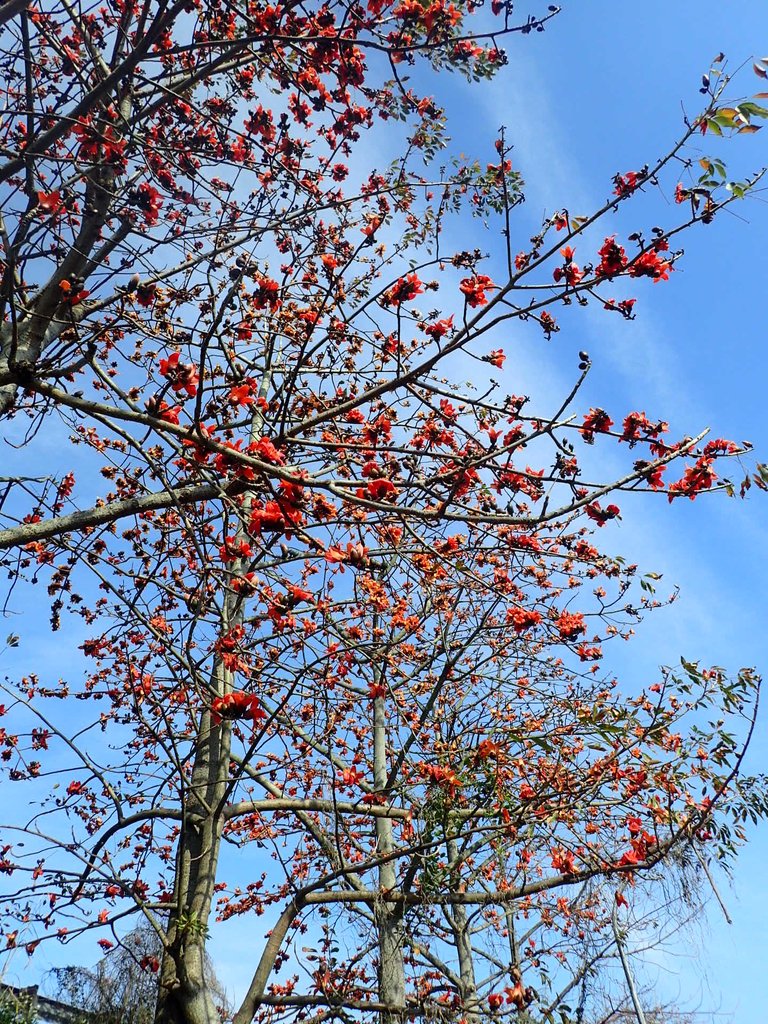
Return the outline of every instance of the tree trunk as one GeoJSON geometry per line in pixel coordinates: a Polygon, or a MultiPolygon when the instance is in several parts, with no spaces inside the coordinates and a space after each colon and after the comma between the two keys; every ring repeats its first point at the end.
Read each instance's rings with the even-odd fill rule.
{"type": "MultiPolygon", "coordinates": [[[[381,1024],[396,1024],[402,1019],[405,1008],[405,981],[403,931],[403,906],[380,899],[376,906],[376,922],[378,930],[379,958],[378,998],[380,1002],[386,1005],[387,1009],[382,1011],[380,1017],[381,1024]]],[[[374,697],[374,784],[377,792],[385,792],[387,778],[385,697],[374,697]]],[[[394,851],[392,820],[385,817],[376,817],[377,853],[384,858],[394,851]]],[[[378,887],[381,895],[394,892],[397,887],[397,874],[394,861],[386,861],[378,867],[378,887]]],[[[375,671],[376,683],[380,682],[381,673],[378,667],[375,671]]]]}
{"type": "MultiPolygon", "coordinates": [[[[471,940],[471,929],[466,910],[462,904],[456,904],[449,912],[449,921],[454,937],[458,960],[461,985],[460,993],[463,1011],[462,1018],[468,1024],[480,1024],[480,1005],[478,997],[471,940]]],[[[456,864],[458,853],[457,843],[453,840],[447,840],[448,864],[456,864]]],[[[459,891],[461,876],[458,868],[452,873],[451,884],[452,891],[459,891]]]]}
{"type": "MultiPolygon", "coordinates": [[[[212,905],[223,823],[222,806],[228,780],[230,727],[226,722],[213,729],[210,724],[210,713],[202,715],[189,789],[184,798],[184,817],[178,843],[176,863],[176,888],[166,935],[167,946],[163,957],[155,1019],[157,1024],[219,1024],[220,1019],[205,974],[205,945],[208,921],[212,905]]],[[[221,684],[215,692],[226,692],[228,672],[218,663],[216,671],[221,684]]]]}

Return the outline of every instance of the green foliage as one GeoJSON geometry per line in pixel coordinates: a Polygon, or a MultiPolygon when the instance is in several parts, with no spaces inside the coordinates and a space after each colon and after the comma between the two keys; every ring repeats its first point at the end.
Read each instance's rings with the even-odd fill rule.
{"type": "Polygon", "coordinates": [[[8,988],[0,993],[0,1024],[35,1024],[37,1017],[30,999],[18,995],[8,988]]]}

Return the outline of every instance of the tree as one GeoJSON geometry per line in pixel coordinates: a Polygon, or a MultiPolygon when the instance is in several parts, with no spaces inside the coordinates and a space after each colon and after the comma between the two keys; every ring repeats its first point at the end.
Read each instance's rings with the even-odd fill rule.
{"type": "Polygon", "coordinates": [[[585,304],[631,320],[636,298],[623,289],[668,280],[678,260],[677,237],[745,196],[759,178],[730,182],[718,158],[692,166],[687,154],[693,136],[750,132],[768,111],[754,100],[725,101],[726,78],[718,59],[702,86],[704,109],[663,157],[612,179],[603,205],[587,217],[551,210],[536,236],[516,254],[512,226],[524,190],[502,131],[483,162],[435,160],[447,138],[429,70],[483,80],[503,66],[506,34],[544,30],[556,9],[515,21],[510,4],[494,2],[487,16],[472,3],[244,4],[116,0],[96,10],[68,2],[46,11],[12,0],[1,9],[9,105],[2,119],[4,196],[0,411],[10,432],[25,424],[21,457],[6,479],[0,544],[20,602],[26,585],[46,579],[54,628],[77,634],[84,667],[54,685],[33,671],[6,686],[3,768],[43,801],[38,815],[8,824],[1,868],[8,877],[6,944],[34,954],[40,942],[97,932],[104,951],[122,943],[126,923],[146,921],[163,950],[139,962],[159,982],[158,1021],[191,1024],[219,1019],[205,964],[209,919],[275,913],[234,1021],[344,1017],[551,1020],[573,990],[617,950],[616,909],[648,900],[685,850],[727,858],[741,837],[741,819],[766,813],[763,779],[744,778],[740,765],[754,723],[757,677],[687,663],[631,696],[601,666],[604,646],[659,603],[652,580],[598,549],[590,536],[618,517],[621,492],[657,491],[676,501],[732,486],[719,467],[746,449],[702,434],[674,440],[659,416],[579,407],[591,358],[581,351],[571,390],[549,409],[501,390],[507,326],[520,321],[547,340],[585,304]],[[473,215],[483,244],[502,247],[492,264],[479,248],[451,251],[442,233],[452,217],[473,215]],[[367,143],[382,122],[401,141],[397,159],[384,171],[370,167],[367,143]],[[647,228],[641,202],[667,186],[676,196],[663,227],[647,228]],[[63,473],[38,469],[36,446],[77,445],[63,473]],[[629,455],[623,475],[608,480],[590,451],[611,444],[629,455]],[[261,851],[244,870],[228,851],[261,851]]]}
{"type": "Polygon", "coordinates": [[[27,992],[18,993],[4,986],[0,996],[0,1020],[5,1024],[34,1024],[37,1018],[34,1009],[34,1004],[27,992]]]}
{"type": "MultiPolygon", "coordinates": [[[[89,1019],[96,1020],[103,1024],[150,1024],[154,1019],[157,996],[157,977],[145,965],[162,956],[162,944],[158,935],[150,928],[143,926],[123,937],[119,946],[105,954],[93,969],[72,966],[53,969],[56,998],[85,1012],[89,1019]]],[[[222,1019],[226,1019],[230,1011],[227,998],[210,962],[206,960],[205,971],[206,983],[210,989],[222,1019]]]]}

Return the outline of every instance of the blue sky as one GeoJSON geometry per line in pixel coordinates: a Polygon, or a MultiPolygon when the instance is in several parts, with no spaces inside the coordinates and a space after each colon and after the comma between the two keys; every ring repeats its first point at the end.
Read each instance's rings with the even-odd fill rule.
{"type": "MultiPolygon", "coordinates": [[[[719,50],[726,53],[731,71],[746,62],[731,88],[742,96],[766,86],[750,72],[751,57],[768,55],[768,7],[754,0],[728,5],[705,2],[618,4],[613,0],[565,0],[564,9],[544,34],[513,38],[507,46],[511,62],[492,85],[466,86],[457,78],[443,80],[436,91],[449,96],[449,130],[464,151],[491,160],[493,132],[503,123],[514,146],[513,160],[526,180],[527,201],[516,221],[522,247],[544,217],[565,206],[573,213],[589,213],[610,194],[612,175],[636,168],[662,154],[682,130],[682,112],[697,114],[701,76],[719,50]]],[[[668,284],[639,289],[636,322],[586,309],[546,346],[535,331],[514,330],[501,382],[511,391],[530,389],[540,407],[563,394],[572,380],[579,349],[587,348],[595,366],[580,401],[622,413],[634,408],[665,416],[682,434],[711,426],[714,435],[753,441],[758,459],[768,462],[768,423],[764,412],[768,359],[764,339],[764,296],[767,284],[768,190],[685,237],[686,254],[668,284]]],[[[628,689],[654,681],[660,663],[676,664],[682,656],[732,668],[766,662],[765,628],[768,496],[754,492],[745,503],[731,502],[722,497],[672,504],[655,495],[626,505],[624,519],[601,533],[601,542],[683,588],[679,602],[648,619],[615,663],[628,689]]],[[[703,1020],[760,1021],[768,998],[768,981],[763,966],[768,929],[768,887],[764,879],[768,829],[765,825],[742,854],[733,888],[721,887],[735,924],[728,927],[714,905],[698,938],[688,936],[663,958],[649,956],[647,971],[667,996],[680,999],[681,1009],[700,1009],[703,1020]]],[[[242,958],[243,941],[269,925],[262,920],[236,922],[215,938],[212,950],[219,974],[230,989],[241,992],[253,965],[242,958]]],[[[722,155],[736,176],[768,163],[768,126],[763,133],[723,143],[702,139],[700,155],[722,155]]],[[[753,771],[768,768],[768,718],[764,713],[751,758],[753,771]]],[[[61,655],[54,641],[44,659],[59,670],[61,655]]],[[[21,958],[10,968],[25,971],[21,958]]]]}

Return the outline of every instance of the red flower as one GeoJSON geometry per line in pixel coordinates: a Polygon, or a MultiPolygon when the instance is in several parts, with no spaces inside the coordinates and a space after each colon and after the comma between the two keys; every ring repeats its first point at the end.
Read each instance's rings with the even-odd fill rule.
{"type": "Polygon", "coordinates": [[[513,987],[508,986],[504,989],[507,1003],[515,1006],[518,1010],[522,1010],[529,1006],[535,997],[534,991],[531,987],[523,988],[522,982],[518,981],[513,987]]]}
{"type": "Polygon", "coordinates": [[[369,213],[365,215],[366,223],[365,227],[361,228],[361,232],[372,241],[376,231],[382,222],[382,217],[375,215],[369,213]]]}
{"type": "Polygon", "coordinates": [[[277,281],[264,277],[259,277],[257,280],[257,287],[252,297],[253,303],[256,309],[264,309],[268,307],[273,312],[277,310],[281,305],[280,292],[280,287],[277,281]]]}
{"type": "Polygon", "coordinates": [[[370,496],[375,500],[384,500],[396,497],[398,493],[397,489],[391,481],[383,478],[369,480],[367,484],[367,489],[370,496]]]}
{"type": "Polygon", "coordinates": [[[599,660],[602,656],[602,649],[598,646],[589,646],[586,644],[581,644],[577,649],[577,654],[582,662],[599,660]]]}
{"type": "Polygon", "coordinates": [[[365,566],[369,564],[368,552],[368,548],[361,544],[356,544],[348,543],[345,552],[337,546],[332,546],[327,549],[325,557],[329,563],[348,563],[354,566],[365,566]]]}
{"type": "Polygon", "coordinates": [[[170,406],[164,401],[157,402],[150,399],[147,403],[147,410],[150,414],[164,421],[175,425],[179,425],[179,416],[182,410],[182,406],[170,406]]]}
{"type": "Polygon", "coordinates": [[[612,299],[607,300],[604,304],[605,310],[614,310],[619,312],[627,319],[634,319],[633,308],[636,303],[636,299],[632,298],[619,301],[618,303],[612,299]]]}
{"type": "Polygon", "coordinates": [[[438,340],[447,334],[453,327],[453,317],[452,314],[449,318],[443,319],[427,325],[423,328],[425,333],[434,340],[438,340]]]}
{"type": "Polygon", "coordinates": [[[506,357],[504,352],[500,349],[493,350],[485,357],[487,361],[497,368],[502,368],[506,357]]]}
{"type": "Polygon", "coordinates": [[[136,293],[136,301],[144,308],[150,308],[156,299],[158,294],[158,289],[156,283],[152,282],[146,283],[139,283],[136,293]]]}
{"type": "Polygon", "coordinates": [[[258,701],[257,697],[240,691],[217,697],[211,703],[211,721],[214,726],[219,725],[222,720],[235,720],[250,719],[255,725],[266,716],[258,701]]]}
{"type": "Polygon", "coordinates": [[[144,213],[144,221],[149,227],[157,224],[163,201],[157,188],[145,182],[138,186],[135,195],[135,200],[136,204],[144,213]]]}
{"type": "Polygon", "coordinates": [[[621,273],[627,266],[627,259],[625,249],[616,242],[614,237],[606,238],[599,252],[601,260],[596,268],[595,272],[597,276],[609,278],[621,273]]]}
{"type": "Polygon", "coordinates": [[[622,441],[628,441],[632,448],[642,436],[645,439],[656,439],[659,434],[667,431],[668,427],[667,423],[663,421],[654,424],[647,417],[645,413],[637,412],[629,413],[623,422],[622,441]]]}
{"type": "Polygon", "coordinates": [[[555,320],[548,311],[545,310],[540,313],[539,320],[548,341],[551,337],[551,334],[559,330],[555,320]]]}
{"type": "Polygon", "coordinates": [[[56,190],[49,193],[38,191],[37,194],[39,207],[45,212],[54,216],[58,214],[64,207],[64,205],[61,200],[61,194],[60,190],[56,190]]]}
{"type": "Polygon", "coordinates": [[[283,465],[285,460],[284,455],[278,450],[270,439],[266,437],[262,437],[256,442],[248,446],[248,452],[267,462],[277,465],[283,465]]]}
{"type": "Polygon", "coordinates": [[[251,147],[239,136],[231,146],[230,144],[229,151],[230,158],[237,163],[245,163],[251,157],[251,147]]]}
{"type": "Polygon", "coordinates": [[[197,393],[199,378],[196,368],[191,364],[180,364],[180,352],[175,352],[167,359],[161,359],[159,363],[159,371],[171,384],[172,390],[177,394],[183,391],[190,397],[194,397],[197,393]]]}
{"type": "Polygon", "coordinates": [[[560,250],[564,260],[564,265],[561,267],[556,267],[553,273],[553,278],[557,284],[563,279],[568,287],[573,287],[582,278],[583,274],[581,270],[573,261],[574,251],[572,247],[568,246],[560,250]]]}
{"type": "Polygon", "coordinates": [[[276,501],[268,501],[263,508],[257,508],[253,510],[249,521],[249,531],[255,535],[260,535],[264,532],[271,532],[282,533],[286,526],[286,520],[280,507],[276,501]]]}
{"type": "Polygon", "coordinates": [[[663,474],[666,468],[665,466],[657,466],[653,467],[648,463],[640,459],[634,466],[637,471],[642,472],[644,477],[651,489],[658,490],[664,488],[663,474]]]}
{"type": "Polygon", "coordinates": [[[670,485],[668,491],[668,498],[671,503],[676,496],[687,496],[693,501],[697,494],[710,488],[718,478],[711,467],[712,462],[711,458],[701,457],[694,465],[687,468],[682,479],[670,485]]]}
{"type": "Polygon", "coordinates": [[[423,283],[421,282],[416,273],[411,273],[400,279],[384,294],[383,299],[384,304],[398,306],[413,299],[424,291],[423,283]]]}
{"type": "Polygon", "coordinates": [[[594,502],[586,506],[585,510],[588,517],[594,521],[601,527],[609,520],[620,516],[620,508],[614,504],[609,505],[604,509],[601,508],[598,502],[594,502]]]}
{"type": "Polygon", "coordinates": [[[472,307],[477,307],[486,304],[488,299],[485,294],[486,290],[495,289],[499,287],[486,275],[475,275],[475,277],[463,279],[460,283],[460,290],[466,297],[467,304],[472,307]]]}
{"type": "Polygon", "coordinates": [[[647,276],[652,278],[655,283],[661,280],[668,280],[669,274],[674,268],[670,262],[662,259],[655,250],[649,250],[634,259],[628,266],[628,272],[630,276],[635,277],[647,276]]]}
{"type": "Polygon", "coordinates": [[[640,183],[640,177],[637,172],[629,171],[626,175],[616,174],[613,180],[615,186],[614,194],[620,197],[627,196],[637,189],[640,183]]]}
{"type": "Polygon", "coordinates": [[[61,293],[61,301],[73,307],[86,299],[90,293],[88,290],[79,289],[73,286],[72,282],[66,278],[59,282],[59,289],[61,293]]]}
{"type": "Polygon", "coordinates": [[[238,541],[235,536],[229,535],[224,538],[224,544],[220,546],[219,553],[221,558],[224,563],[228,563],[240,559],[252,557],[253,551],[249,544],[245,541],[238,541]]]}
{"type": "Polygon", "coordinates": [[[574,874],[576,869],[574,854],[561,848],[554,847],[550,850],[552,856],[551,861],[553,868],[567,874],[574,874]]]}
{"type": "Polygon", "coordinates": [[[739,452],[739,446],[735,443],[731,441],[723,439],[714,439],[707,442],[704,448],[703,457],[708,458],[720,454],[734,454],[739,452]]]}
{"type": "Polygon", "coordinates": [[[524,631],[538,624],[541,620],[541,614],[536,611],[515,607],[507,609],[506,618],[506,623],[512,625],[515,631],[519,633],[524,631]]]}
{"type": "Polygon", "coordinates": [[[562,612],[556,621],[555,625],[562,638],[570,640],[576,639],[579,635],[586,632],[586,627],[582,613],[574,613],[562,612]]]}
{"type": "Polygon", "coordinates": [[[585,416],[584,422],[581,428],[581,432],[587,444],[593,444],[595,433],[606,432],[613,426],[614,422],[602,408],[593,409],[585,416]]]}
{"type": "Polygon", "coordinates": [[[255,397],[252,392],[252,385],[246,381],[231,388],[227,397],[227,402],[236,408],[250,405],[255,401],[255,397]]]}

